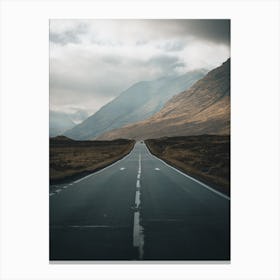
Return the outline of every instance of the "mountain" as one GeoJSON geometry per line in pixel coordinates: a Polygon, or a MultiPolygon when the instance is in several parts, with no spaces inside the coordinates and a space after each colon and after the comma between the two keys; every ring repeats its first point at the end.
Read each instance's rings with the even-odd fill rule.
{"type": "Polygon", "coordinates": [[[50,140],[52,142],[73,142],[74,140],[69,138],[62,135],[57,135],[59,136],[51,137],[50,140]]]}
{"type": "Polygon", "coordinates": [[[50,110],[49,117],[49,131],[50,137],[54,137],[61,134],[65,131],[75,126],[75,124],[70,118],[67,114],[60,112],[50,110]]]}
{"type": "Polygon", "coordinates": [[[104,139],[127,138],[140,139],[157,138],[167,136],[182,136],[208,134],[230,134],[230,58],[219,67],[209,72],[206,76],[195,83],[192,87],[170,99],[160,111],[149,118],[143,121],[132,124],[119,129],[113,130],[102,135],[97,139],[104,139]]]}
{"type": "Polygon", "coordinates": [[[115,99],[104,106],[97,112],[78,125],[64,133],[65,136],[78,140],[83,140],[92,139],[105,132],[132,123],[144,120],[160,110],[171,97],[192,85],[206,74],[205,70],[196,70],[177,77],[165,77],[155,80],[138,82],[123,92],[115,99]]]}

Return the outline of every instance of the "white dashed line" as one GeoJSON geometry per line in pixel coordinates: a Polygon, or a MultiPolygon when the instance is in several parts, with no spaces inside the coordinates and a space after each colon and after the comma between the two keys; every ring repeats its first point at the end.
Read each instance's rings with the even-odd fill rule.
{"type": "Polygon", "coordinates": [[[139,166],[136,184],[136,188],[137,188],[135,196],[135,210],[134,217],[133,236],[133,246],[137,248],[138,248],[138,257],[140,260],[144,258],[143,257],[144,251],[143,252],[144,244],[144,239],[143,228],[140,224],[140,218],[141,220],[140,214],[140,210],[139,210],[141,202],[141,196],[140,189],[141,185],[140,184],[141,164],[141,154],[139,154],[139,166]]]}
{"type": "Polygon", "coordinates": [[[139,211],[138,211],[134,213],[134,222],[133,239],[133,246],[138,248],[139,252],[139,258],[140,260],[143,259],[144,250],[143,252],[144,245],[144,241],[143,228],[140,224],[140,215],[139,211]]]}
{"type": "Polygon", "coordinates": [[[161,169],[159,168],[155,168],[155,170],[159,171],[161,169]]]}
{"type": "Polygon", "coordinates": [[[136,192],[135,201],[135,205],[136,209],[138,209],[140,205],[140,192],[138,189],[136,192]]]}

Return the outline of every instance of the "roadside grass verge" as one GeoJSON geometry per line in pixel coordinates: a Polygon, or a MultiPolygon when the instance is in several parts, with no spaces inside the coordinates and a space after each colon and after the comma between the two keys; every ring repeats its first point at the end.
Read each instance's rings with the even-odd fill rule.
{"type": "Polygon", "coordinates": [[[144,140],[151,153],[160,158],[172,166],[195,178],[221,192],[229,196],[230,194],[230,135],[201,135],[197,136],[166,137],[162,138],[144,140]]]}
{"type": "Polygon", "coordinates": [[[50,185],[54,184],[71,182],[72,181],[99,170],[111,164],[127,155],[133,149],[135,142],[134,140],[121,139],[110,141],[77,141],[61,136],[50,139],[49,162],[49,177],[50,185]]]}

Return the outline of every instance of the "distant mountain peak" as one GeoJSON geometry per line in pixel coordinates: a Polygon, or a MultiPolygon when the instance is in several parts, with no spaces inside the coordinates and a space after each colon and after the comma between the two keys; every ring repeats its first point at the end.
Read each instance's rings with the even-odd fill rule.
{"type": "Polygon", "coordinates": [[[55,137],[51,137],[51,140],[60,141],[74,141],[74,140],[62,135],[59,135],[55,137]]]}
{"type": "Polygon", "coordinates": [[[188,89],[174,96],[166,102],[162,109],[150,117],[145,120],[116,129],[102,135],[97,139],[114,139],[120,137],[138,139],[157,138],[167,136],[182,136],[208,134],[230,134],[230,58],[220,66],[208,72],[206,76],[202,78],[195,83],[188,89]]]}
{"type": "Polygon", "coordinates": [[[92,139],[108,131],[136,122],[141,121],[151,116],[160,110],[169,99],[176,94],[188,88],[205,75],[205,71],[201,70],[197,70],[174,78],[168,77],[162,77],[158,79],[149,81],[141,81],[136,83],[124,91],[116,98],[105,105],[94,114],[81,123],[64,133],[65,136],[78,140],[85,140],[92,139]]]}

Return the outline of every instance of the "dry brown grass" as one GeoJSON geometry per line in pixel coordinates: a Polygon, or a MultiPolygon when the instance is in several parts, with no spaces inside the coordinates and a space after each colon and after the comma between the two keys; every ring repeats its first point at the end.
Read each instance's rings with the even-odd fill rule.
{"type": "Polygon", "coordinates": [[[177,168],[198,179],[218,190],[229,195],[230,193],[230,136],[212,135],[201,135],[199,136],[175,137],[155,139],[151,139],[145,141],[151,152],[177,168]]]}
{"type": "Polygon", "coordinates": [[[57,183],[69,181],[83,176],[90,173],[98,170],[120,159],[131,151],[134,145],[134,141],[121,139],[112,141],[76,141],[63,137],[58,137],[50,139],[50,183],[57,183]]]}

